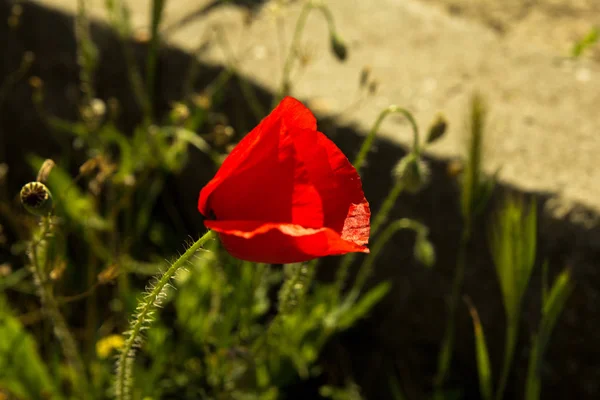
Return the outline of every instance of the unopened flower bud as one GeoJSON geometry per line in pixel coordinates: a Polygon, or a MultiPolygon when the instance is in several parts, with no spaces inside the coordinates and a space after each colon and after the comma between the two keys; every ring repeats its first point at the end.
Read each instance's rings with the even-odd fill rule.
{"type": "Polygon", "coordinates": [[[330,43],[331,49],[334,54],[339,61],[345,61],[347,57],[348,50],[346,45],[342,39],[335,33],[330,34],[330,43]]]}
{"type": "Polygon", "coordinates": [[[444,135],[447,129],[447,122],[445,118],[440,113],[432,125],[430,126],[429,131],[427,138],[427,143],[433,143],[444,135]]]}
{"type": "Polygon", "coordinates": [[[172,105],[172,108],[170,114],[170,118],[173,123],[177,124],[181,124],[190,117],[190,111],[186,104],[179,102],[177,102],[172,105]]]}
{"type": "Polygon", "coordinates": [[[53,201],[51,193],[47,187],[42,182],[31,182],[25,185],[24,185],[20,192],[20,199],[22,204],[27,211],[38,216],[46,216],[52,211],[53,201]]]}
{"type": "Polygon", "coordinates": [[[427,164],[419,157],[412,153],[410,153],[401,159],[393,170],[393,176],[402,183],[405,190],[411,193],[415,193],[419,191],[429,183],[430,179],[430,170],[427,164]]]}
{"type": "Polygon", "coordinates": [[[425,237],[421,235],[418,235],[415,245],[413,250],[415,259],[426,267],[430,268],[435,264],[436,258],[435,250],[431,242],[425,237]]]}
{"type": "Polygon", "coordinates": [[[103,100],[98,98],[94,98],[90,103],[90,108],[94,117],[98,118],[102,118],[106,114],[106,110],[107,110],[106,104],[103,100]]]}

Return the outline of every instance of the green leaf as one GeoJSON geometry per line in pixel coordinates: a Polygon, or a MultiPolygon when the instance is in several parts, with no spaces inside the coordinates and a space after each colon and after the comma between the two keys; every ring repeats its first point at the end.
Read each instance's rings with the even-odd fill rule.
{"type": "Polygon", "coordinates": [[[542,310],[542,318],[538,334],[533,337],[527,376],[526,382],[525,397],[526,400],[539,400],[541,387],[540,372],[543,360],[543,356],[548,344],[553,329],[574,287],[569,271],[565,270],[556,279],[551,289],[549,294],[545,297],[542,310]]]}
{"type": "Polygon", "coordinates": [[[53,400],[59,398],[51,376],[38,353],[37,347],[33,337],[25,330],[17,318],[13,316],[4,298],[0,295],[0,388],[20,398],[33,399],[45,399],[52,395],[53,400]]]}
{"type": "Polygon", "coordinates": [[[492,374],[491,365],[484,333],[478,314],[474,306],[469,303],[468,306],[473,321],[475,338],[476,354],[479,382],[481,395],[484,400],[492,400],[492,374]]]}
{"type": "Polygon", "coordinates": [[[540,343],[537,335],[534,335],[532,339],[532,344],[529,358],[529,362],[526,382],[525,393],[525,400],[539,400],[541,391],[541,381],[538,370],[537,365],[540,359],[540,343]]]}
{"type": "Polygon", "coordinates": [[[341,315],[337,325],[338,329],[346,329],[354,324],[358,320],[366,316],[371,309],[380,301],[384,298],[391,289],[391,283],[387,282],[382,282],[367,292],[346,312],[341,315]]]}
{"type": "Polygon", "coordinates": [[[539,334],[539,338],[542,352],[546,348],[552,331],[574,287],[569,270],[564,270],[557,278],[554,283],[546,301],[543,307],[543,314],[539,334]]]}

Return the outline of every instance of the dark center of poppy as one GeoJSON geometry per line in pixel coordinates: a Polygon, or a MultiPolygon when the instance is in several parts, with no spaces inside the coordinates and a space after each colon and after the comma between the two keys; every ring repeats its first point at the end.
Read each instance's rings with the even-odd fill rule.
{"type": "Polygon", "coordinates": [[[42,204],[48,199],[48,192],[43,186],[36,182],[34,182],[25,186],[21,194],[21,199],[22,203],[33,208],[39,207],[42,204]]]}

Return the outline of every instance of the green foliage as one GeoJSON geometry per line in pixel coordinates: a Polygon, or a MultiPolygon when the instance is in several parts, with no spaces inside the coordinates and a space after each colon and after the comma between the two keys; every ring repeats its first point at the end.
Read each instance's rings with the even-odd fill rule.
{"type": "MultiPolygon", "coordinates": [[[[495,393],[495,399],[502,400],[516,349],[522,309],[522,303],[536,260],[537,225],[536,204],[534,199],[525,205],[523,199],[508,196],[497,213],[491,229],[490,244],[505,307],[506,323],[504,356],[501,375],[495,393]]],[[[540,377],[543,354],[548,344],[550,335],[573,287],[568,270],[560,274],[549,293],[547,287],[547,264],[545,262],[542,275],[542,317],[538,332],[533,335],[526,384],[524,391],[526,400],[539,400],[541,384],[540,377]]],[[[489,400],[493,398],[493,390],[491,365],[483,329],[474,306],[468,302],[474,325],[476,354],[480,388],[482,398],[489,400]]]]}
{"type": "Polygon", "coordinates": [[[504,205],[499,211],[492,227],[490,242],[492,255],[503,296],[505,311],[509,321],[518,320],[522,300],[535,264],[537,233],[536,203],[532,200],[526,208],[522,200],[511,197],[507,197],[504,205]]]}
{"type": "Polygon", "coordinates": [[[464,170],[461,176],[461,193],[460,201],[463,224],[459,245],[456,268],[449,300],[447,320],[445,331],[438,357],[437,373],[435,383],[436,398],[441,398],[444,385],[449,373],[454,345],[456,312],[461,294],[465,272],[467,265],[467,247],[471,239],[474,221],[483,211],[492,193],[495,182],[494,178],[486,177],[482,169],[482,163],[485,134],[484,135],[487,111],[484,101],[478,93],[471,98],[469,121],[469,134],[467,143],[466,160],[464,170]]]}
{"type": "Polygon", "coordinates": [[[506,339],[502,372],[496,396],[498,400],[502,399],[515,351],[518,334],[522,300],[526,290],[535,264],[537,236],[537,223],[536,204],[533,200],[526,208],[522,200],[508,197],[500,210],[492,227],[490,244],[496,270],[502,293],[506,317],[506,339]]]}
{"type": "Polygon", "coordinates": [[[25,330],[18,319],[14,317],[4,297],[0,294],[0,389],[18,398],[25,399],[44,399],[50,396],[54,399],[60,399],[58,392],[53,382],[55,378],[50,373],[39,354],[35,338],[25,330]]]}
{"type": "Polygon", "coordinates": [[[482,212],[492,192],[494,185],[494,179],[483,176],[482,161],[485,135],[484,134],[487,111],[484,101],[479,94],[475,94],[472,98],[467,152],[467,158],[464,171],[462,176],[461,193],[461,209],[466,225],[470,225],[473,219],[482,212]]]}
{"type": "Polygon", "coordinates": [[[477,366],[479,377],[479,381],[481,397],[485,400],[491,400],[493,395],[492,371],[490,359],[484,332],[477,312],[474,306],[469,303],[469,309],[472,317],[474,328],[476,354],[477,366]]]}
{"type": "Polygon", "coordinates": [[[533,335],[526,382],[525,395],[525,400],[539,400],[541,392],[541,371],[544,353],[548,345],[550,336],[563,309],[574,287],[569,270],[564,270],[556,279],[548,295],[543,296],[542,309],[542,319],[537,334],[533,335]]]}

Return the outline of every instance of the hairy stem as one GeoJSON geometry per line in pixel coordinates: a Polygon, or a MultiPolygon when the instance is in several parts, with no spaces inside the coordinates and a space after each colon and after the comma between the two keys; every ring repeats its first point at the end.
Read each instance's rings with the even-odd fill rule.
{"type": "Polygon", "coordinates": [[[141,332],[148,327],[152,320],[153,314],[162,301],[165,295],[164,290],[177,271],[189,261],[204,244],[215,236],[214,231],[209,231],[189,247],[186,252],[177,259],[169,268],[165,273],[158,277],[156,282],[143,298],[138,305],[135,316],[130,325],[130,329],[124,333],[127,338],[122,348],[117,362],[115,391],[118,400],[127,400],[131,398],[132,372],[136,349],[140,347],[141,343],[141,332]]]}
{"type": "Polygon", "coordinates": [[[28,254],[31,264],[31,270],[36,288],[42,304],[42,310],[52,324],[55,336],[57,338],[67,362],[72,368],[75,373],[73,381],[76,390],[82,398],[91,396],[92,392],[89,389],[89,384],[83,363],[75,340],[72,335],[64,318],[59,309],[58,303],[49,284],[49,278],[47,272],[47,256],[49,245],[48,238],[52,233],[52,223],[49,217],[44,217],[41,222],[41,226],[37,237],[34,237],[30,243],[28,254]]]}

